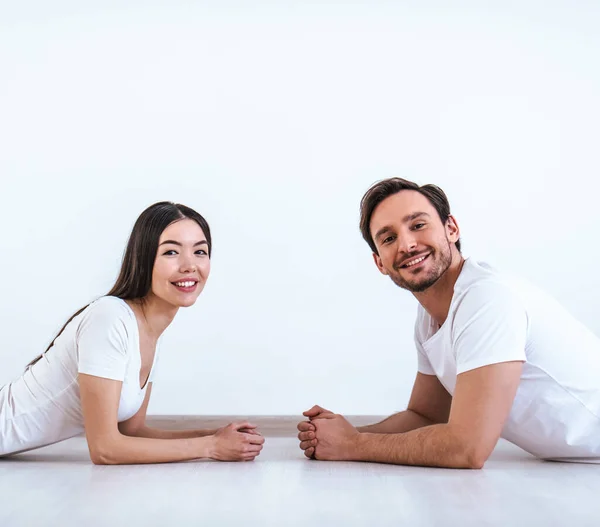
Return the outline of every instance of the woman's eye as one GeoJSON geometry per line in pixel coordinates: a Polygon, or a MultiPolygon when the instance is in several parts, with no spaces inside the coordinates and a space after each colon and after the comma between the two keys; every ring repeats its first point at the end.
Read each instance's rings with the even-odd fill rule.
{"type": "Polygon", "coordinates": [[[168,250],[170,251],[166,251],[163,255],[174,255],[178,253],[174,250],[168,250]]]}
{"type": "Polygon", "coordinates": [[[197,253],[194,254],[203,255],[201,256],[207,255],[207,252],[205,250],[201,249],[195,252],[197,253]]]}

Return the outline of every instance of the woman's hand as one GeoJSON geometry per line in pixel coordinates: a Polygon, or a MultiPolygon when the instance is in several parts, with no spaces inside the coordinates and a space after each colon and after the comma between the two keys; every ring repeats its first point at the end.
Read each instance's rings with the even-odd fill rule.
{"type": "Polygon", "coordinates": [[[210,458],[222,461],[252,461],[260,454],[265,440],[263,436],[256,431],[256,425],[246,422],[239,422],[237,423],[232,423],[227,426],[220,429],[211,437],[212,441],[210,458]]]}

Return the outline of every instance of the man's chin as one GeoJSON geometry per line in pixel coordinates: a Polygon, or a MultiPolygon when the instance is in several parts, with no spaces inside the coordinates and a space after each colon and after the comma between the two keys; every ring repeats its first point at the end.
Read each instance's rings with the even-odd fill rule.
{"type": "Polygon", "coordinates": [[[391,277],[394,283],[401,288],[413,293],[420,293],[425,291],[429,288],[436,283],[439,277],[433,279],[431,278],[427,278],[417,281],[407,281],[402,279],[398,277],[391,277]]]}
{"type": "Polygon", "coordinates": [[[413,293],[420,293],[424,292],[432,286],[436,282],[424,282],[426,283],[412,284],[411,283],[411,287],[409,290],[413,293]]]}

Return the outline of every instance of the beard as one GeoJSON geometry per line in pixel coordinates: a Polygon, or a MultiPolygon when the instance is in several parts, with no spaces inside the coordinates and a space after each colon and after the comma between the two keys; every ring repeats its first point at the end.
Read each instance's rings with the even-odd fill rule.
{"type": "MultiPolygon", "coordinates": [[[[419,293],[423,292],[435,284],[451,265],[452,261],[452,255],[450,242],[446,240],[447,245],[442,244],[440,250],[429,247],[431,252],[426,261],[426,268],[416,272],[413,278],[405,278],[400,275],[402,271],[410,273],[410,268],[404,268],[394,266],[393,271],[389,273],[390,278],[396,285],[413,293],[419,293]]],[[[405,261],[414,255],[409,255],[408,258],[404,258],[405,261]]]]}

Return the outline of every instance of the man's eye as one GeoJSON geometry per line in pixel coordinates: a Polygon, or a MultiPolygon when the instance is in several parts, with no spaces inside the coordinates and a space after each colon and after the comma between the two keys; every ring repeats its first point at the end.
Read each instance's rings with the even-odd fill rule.
{"type": "Polygon", "coordinates": [[[390,236],[386,238],[382,241],[382,244],[385,244],[391,242],[393,240],[393,236],[390,236]]]}
{"type": "Polygon", "coordinates": [[[413,228],[416,229],[420,229],[425,226],[425,223],[417,223],[419,224],[415,224],[413,228]]]}

